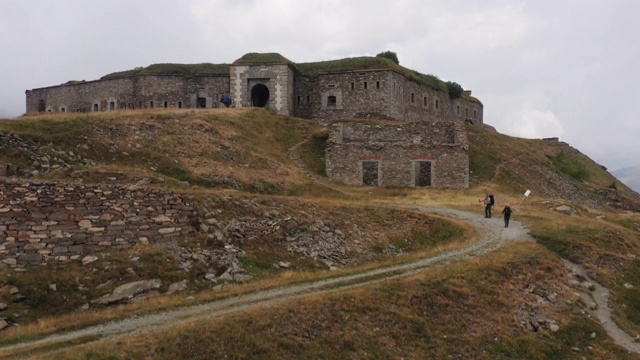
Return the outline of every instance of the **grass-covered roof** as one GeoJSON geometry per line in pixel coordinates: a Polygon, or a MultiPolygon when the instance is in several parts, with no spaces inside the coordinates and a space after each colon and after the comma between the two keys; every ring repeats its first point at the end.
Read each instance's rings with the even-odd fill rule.
{"type": "Polygon", "coordinates": [[[317,62],[296,64],[297,69],[303,74],[312,77],[314,77],[323,72],[368,70],[381,69],[391,69],[403,74],[407,78],[412,81],[432,87],[447,92],[446,84],[437,77],[433,75],[426,75],[403,67],[389,59],[381,57],[355,57],[336,60],[317,62]]]}
{"type": "Polygon", "coordinates": [[[239,65],[262,64],[286,64],[296,66],[293,62],[278,53],[247,53],[240,58],[233,62],[233,65],[239,65]]]}
{"type": "MultiPolygon", "coordinates": [[[[336,60],[302,63],[294,63],[278,53],[247,53],[232,63],[232,65],[277,64],[286,64],[292,66],[297,73],[313,78],[322,73],[331,72],[369,70],[388,69],[396,71],[402,74],[409,80],[444,92],[448,92],[447,84],[434,75],[420,73],[402,66],[387,58],[381,57],[355,57],[336,60]]],[[[166,63],[162,64],[153,64],[146,67],[139,67],[132,70],[112,73],[100,78],[107,79],[148,74],[159,74],[193,76],[215,74],[229,74],[229,64],[213,64],[209,63],[193,64],[177,64],[166,63]]],[[[466,99],[479,102],[476,98],[464,95],[466,99]]]]}
{"type": "Polygon", "coordinates": [[[229,64],[213,64],[209,63],[189,64],[159,63],[161,64],[153,64],[146,67],[138,67],[134,69],[120,72],[115,72],[102,77],[101,79],[108,79],[120,77],[133,76],[148,74],[182,75],[187,76],[191,76],[211,74],[229,74],[229,64]]]}

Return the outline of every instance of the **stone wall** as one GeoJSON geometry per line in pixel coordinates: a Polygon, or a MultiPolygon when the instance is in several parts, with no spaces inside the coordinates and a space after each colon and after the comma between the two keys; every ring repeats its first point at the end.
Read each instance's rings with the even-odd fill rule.
{"type": "Polygon", "coordinates": [[[26,113],[32,113],[41,111],[54,112],[85,112],[148,108],[189,108],[202,107],[197,101],[200,97],[206,100],[205,108],[218,107],[221,94],[228,94],[229,88],[229,76],[210,75],[190,77],[179,75],[142,75],[118,78],[91,81],[73,82],[61,85],[30,90],[26,90],[26,113]]]}
{"type": "Polygon", "coordinates": [[[230,66],[230,92],[234,101],[237,106],[254,106],[252,95],[252,91],[256,85],[264,85],[268,90],[268,101],[264,107],[274,110],[279,115],[292,115],[292,99],[294,76],[293,68],[286,64],[278,64],[266,65],[262,64],[260,65],[234,65],[230,66]]]}
{"type": "Polygon", "coordinates": [[[327,177],[346,184],[354,185],[452,188],[461,189],[468,188],[469,170],[468,146],[462,121],[448,122],[439,121],[388,125],[366,125],[359,123],[340,123],[332,125],[326,151],[326,161],[327,177]]]}
{"type": "Polygon", "coordinates": [[[87,185],[25,182],[0,178],[0,266],[22,267],[78,259],[86,255],[104,251],[128,248],[138,243],[157,243],[180,238],[192,232],[195,215],[194,208],[188,199],[168,191],[135,186],[123,187],[112,185],[87,185]]]}
{"type": "Polygon", "coordinates": [[[448,94],[428,86],[408,80],[401,74],[392,70],[366,70],[364,71],[343,71],[331,73],[322,73],[313,79],[297,75],[294,91],[294,112],[296,116],[320,120],[327,123],[347,119],[391,119],[409,121],[444,121],[473,120],[474,124],[481,125],[483,108],[481,103],[462,98],[451,101],[448,94]]]}
{"type": "Polygon", "coordinates": [[[467,97],[451,100],[447,93],[409,80],[401,73],[391,69],[347,70],[320,73],[316,76],[311,77],[295,72],[291,64],[263,64],[235,65],[231,64],[229,74],[204,75],[192,76],[160,74],[128,75],[122,77],[86,82],[72,82],[62,85],[26,91],[27,114],[41,111],[62,112],[78,111],[83,112],[149,108],[207,108],[218,107],[221,94],[229,94],[235,106],[263,106],[279,114],[319,120],[325,123],[347,119],[391,119],[407,121],[447,121],[466,120],[483,126],[483,105],[478,101],[467,97]],[[261,98],[268,98],[263,104],[261,98]],[[252,94],[253,90],[263,90],[252,94]]]}

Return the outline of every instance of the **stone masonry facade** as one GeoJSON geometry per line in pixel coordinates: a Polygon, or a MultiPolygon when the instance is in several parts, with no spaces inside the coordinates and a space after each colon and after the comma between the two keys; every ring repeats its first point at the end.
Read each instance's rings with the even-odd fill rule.
{"type": "Polygon", "coordinates": [[[80,259],[86,255],[106,251],[129,248],[140,243],[159,243],[179,239],[194,231],[195,210],[189,200],[169,191],[135,186],[123,187],[112,185],[84,185],[44,182],[40,183],[0,178],[0,267],[22,267],[80,259]]]}
{"type": "Polygon", "coordinates": [[[357,70],[321,71],[313,76],[297,71],[295,64],[288,62],[279,63],[241,62],[228,65],[228,73],[187,75],[175,74],[143,73],[139,74],[127,73],[92,81],[70,81],[62,85],[26,90],[26,112],[90,112],[153,108],[210,108],[223,106],[219,101],[222,95],[229,95],[235,107],[256,106],[265,107],[279,114],[318,120],[325,123],[346,119],[379,118],[403,121],[469,121],[481,126],[483,122],[483,105],[468,94],[452,101],[447,93],[409,79],[395,69],[388,68],[357,70]]]}
{"type": "Polygon", "coordinates": [[[463,189],[468,187],[469,173],[468,147],[463,122],[431,122],[370,125],[354,122],[343,122],[332,125],[326,151],[326,167],[328,177],[343,183],[355,185],[413,187],[430,187],[463,189]]]}

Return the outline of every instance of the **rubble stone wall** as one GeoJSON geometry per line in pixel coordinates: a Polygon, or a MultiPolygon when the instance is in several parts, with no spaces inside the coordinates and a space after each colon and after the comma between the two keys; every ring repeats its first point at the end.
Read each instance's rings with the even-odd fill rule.
{"type": "Polygon", "coordinates": [[[39,183],[19,181],[0,178],[0,266],[22,267],[78,259],[84,256],[104,251],[128,248],[138,243],[157,243],[180,238],[194,231],[195,210],[189,199],[168,191],[136,186],[124,187],[113,185],[84,185],[43,182],[39,183]]]}

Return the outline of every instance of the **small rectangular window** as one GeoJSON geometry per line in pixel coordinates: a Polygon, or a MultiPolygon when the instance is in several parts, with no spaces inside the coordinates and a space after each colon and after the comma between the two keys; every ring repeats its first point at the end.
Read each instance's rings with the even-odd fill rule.
{"type": "Polygon", "coordinates": [[[416,102],[415,101],[415,98],[414,93],[411,93],[411,98],[410,96],[411,102],[412,103],[416,102]]]}
{"type": "Polygon", "coordinates": [[[166,101],[164,101],[164,108],[168,108],[168,102],[166,101]]]}
{"type": "Polygon", "coordinates": [[[150,101],[149,104],[150,108],[153,108],[154,106],[154,101],[150,101]]]}
{"type": "Polygon", "coordinates": [[[366,89],[367,89],[367,82],[364,82],[363,84],[363,88],[366,89]]]}
{"type": "Polygon", "coordinates": [[[355,84],[353,81],[351,84],[351,88],[352,90],[355,89],[355,84]]]}
{"type": "Polygon", "coordinates": [[[459,116],[460,113],[460,108],[458,105],[456,111],[459,116]]]}
{"type": "Polygon", "coordinates": [[[301,104],[301,96],[297,96],[297,103],[300,104],[301,104]]]}
{"type": "Polygon", "coordinates": [[[435,102],[435,108],[438,109],[439,107],[439,100],[436,99],[435,102]]]}
{"type": "Polygon", "coordinates": [[[477,115],[476,113],[476,110],[474,110],[473,115],[475,119],[477,115]]]}
{"type": "Polygon", "coordinates": [[[424,97],[423,100],[423,106],[424,106],[426,107],[428,103],[427,101],[427,97],[424,97]]]}
{"type": "Polygon", "coordinates": [[[379,162],[377,161],[362,161],[362,181],[363,185],[368,186],[379,186],[379,172],[378,174],[379,162]]]}
{"type": "Polygon", "coordinates": [[[330,84],[329,83],[328,88],[335,88],[335,84],[330,84]]]}
{"type": "Polygon", "coordinates": [[[328,96],[327,101],[327,106],[334,107],[336,106],[337,99],[336,96],[328,96]]]}
{"type": "Polygon", "coordinates": [[[306,102],[309,103],[310,103],[310,97],[308,94],[306,97],[306,102]]]}
{"type": "Polygon", "coordinates": [[[182,102],[180,102],[182,101],[178,102],[178,108],[182,108],[182,102]]]}
{"type": "Polygon", "coordinates": [[[376,88],[379,89],[380,89],[380,82],[378,81],[376,81],[376,88]]]}

